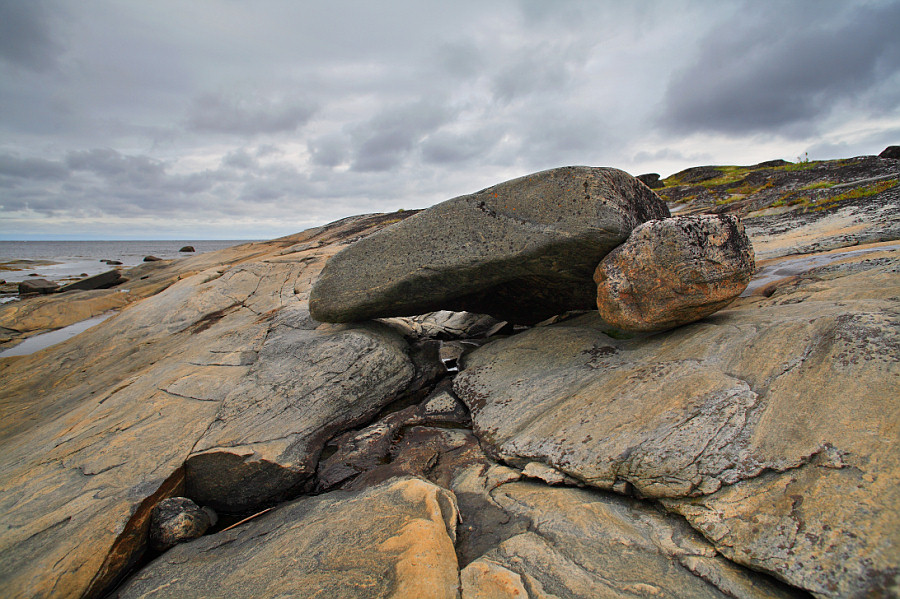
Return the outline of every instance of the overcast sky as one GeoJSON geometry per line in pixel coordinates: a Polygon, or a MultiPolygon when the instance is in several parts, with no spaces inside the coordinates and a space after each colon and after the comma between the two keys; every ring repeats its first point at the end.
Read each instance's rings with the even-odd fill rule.
{"type": "Polygon", "coordinates": [[[686,167],[707,164],[751,164],[770,159],[820,159],[875,154],[900,139],[900,1],[731,1],[391,0],[0,0],[0,239],[273,238],[354,214],[423,207],[534,171],[571,164],[619,167],[633,174],[657,172],[665,176],[686,167]]]}

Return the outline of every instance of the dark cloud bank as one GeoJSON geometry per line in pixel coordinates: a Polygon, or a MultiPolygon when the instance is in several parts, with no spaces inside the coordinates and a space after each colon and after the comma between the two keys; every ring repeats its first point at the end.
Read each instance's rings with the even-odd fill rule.
{"type": "Polygon", "coordinates": [[[900,2],[707,3],[686,1],[613,5],[605,3],[476,2],[297,3],[269,0],[252,5],[208,0],[187,4],[164,0],[146,4],[0,1],[0,237],[273,237],[356,213],[421,207],[535,170],[566,164],[611,165],[633,172],[668,172],[707,162],[751,163],[809,152],[814,159],[876,152],[900,139],[900,2]]]}

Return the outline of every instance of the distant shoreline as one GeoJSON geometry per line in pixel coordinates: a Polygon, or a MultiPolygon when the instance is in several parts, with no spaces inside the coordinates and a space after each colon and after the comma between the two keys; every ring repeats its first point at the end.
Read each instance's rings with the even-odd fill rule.
{"type": "Polygon", "coordinates": [[[182,239],[178,240],[25,240],[0,240],[0,279],[12,284],[31,278],[40,278],[57,281],[95,275],[116,268],[129,268],[141,264],[146,256],[154,256],[166,260],[184,258],[251,242],[258,240],[213,240],[182,239]],[[184,246],[192,246],[195,252],[180,252],[184,246]]]}

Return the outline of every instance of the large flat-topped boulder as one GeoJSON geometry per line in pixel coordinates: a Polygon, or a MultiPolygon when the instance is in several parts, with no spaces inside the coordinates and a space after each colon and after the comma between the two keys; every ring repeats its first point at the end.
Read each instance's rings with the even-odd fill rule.
{"type": "Polygon", "coordinates": [[[566,310],[593,308],[596,304],[592,274],[602,257],[627,238],[634,228],[645,221],[669,217],[667,205],[637,179],[618,169],[575,166],[544,171],[515,179],[478,192],[448,200],[347,247],[328,262],[310,295],[310,310],[315,319],[330,322],[348,322],[380,317],[415,315],[445,309],[489,314],[514,323],[533,323],[566,310]]]}

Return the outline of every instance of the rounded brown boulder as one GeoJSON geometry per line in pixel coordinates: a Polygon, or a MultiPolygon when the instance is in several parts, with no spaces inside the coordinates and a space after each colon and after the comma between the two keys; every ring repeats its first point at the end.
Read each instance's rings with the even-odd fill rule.
{"type": "Polygon", "coordinates": [[[593,277],[597,285],[597,303],[600,316],[610,325],[625,331],[659,331],[699,320],[727,306],[746,288],[754,269],[754,258],[752,246],[739,219],[730,215],[676,217],[647,222],[634,229],[627,241],[610,252],[599,264],[593,277]]]}

